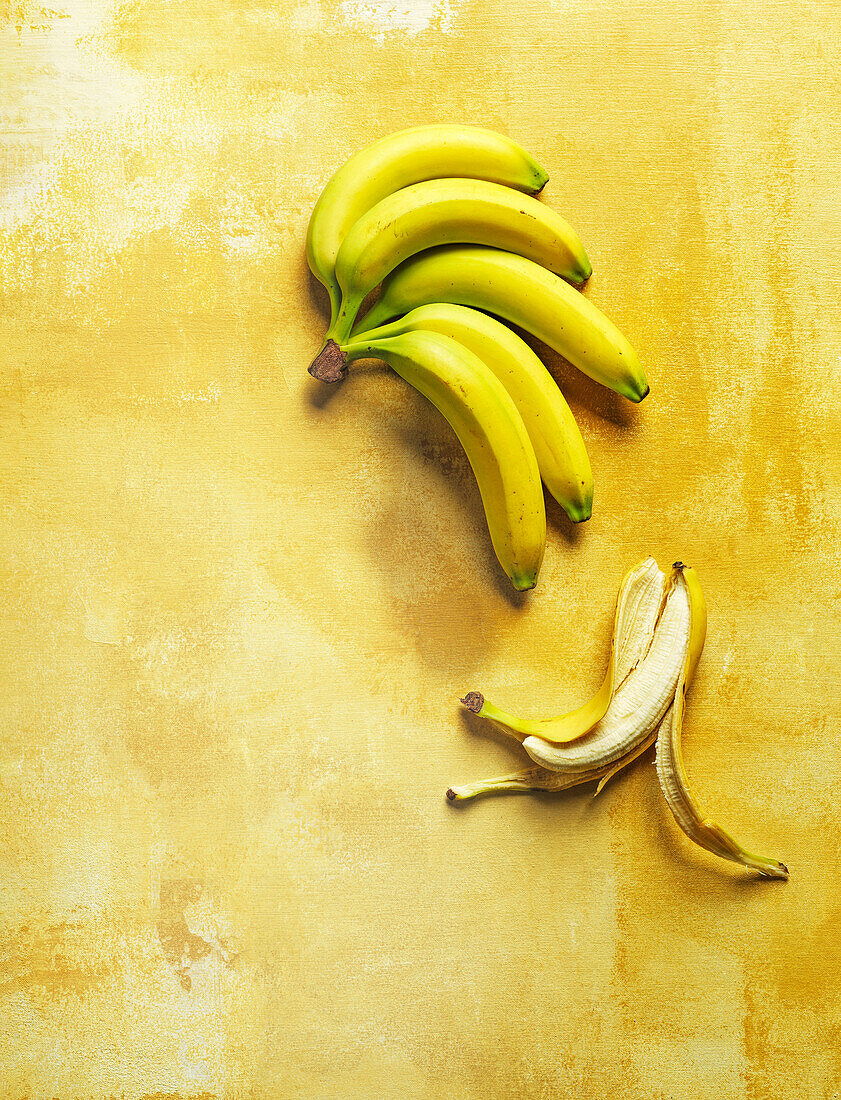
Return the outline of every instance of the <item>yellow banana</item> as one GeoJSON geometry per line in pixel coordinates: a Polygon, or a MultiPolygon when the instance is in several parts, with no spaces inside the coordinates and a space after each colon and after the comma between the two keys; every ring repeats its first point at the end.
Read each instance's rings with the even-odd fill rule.
{"type": "Polygon", "coordinates": [[[346,341],[365,297],[399,264],[422,250],[450,243],[469,243],[492,246],[525,256],[565,279],[578,284],[591,275],[591,265],[578,236],[566,220],[538,200],[498,184],[482,180],[453,178],[428,180],[390,194],[361,216],[346,235],[335,262],[335,275],[343,297],[338,317],[326,336],[340,344],[346,341]]]}
{"type": "Polygon", "coordinates": [[[591,302],[562,279],[527,258],[492,248],[474,245],[446,245],[419,253],[396,268],[384,281],[379,299],[354,329],[354,336],[378,327],[397,316],[430,302],[443,301],[466,305],[493,313],[537,336],[590,377],[637,403],[650,391],[645,375],[631,344],[591,302]]]}
{"type": "Polygon", "coordinates": [[[417,308],[398,320],[366,334],[368,338],[382,338],[422,329],[441,333],[456,340],[479,357],[508,390],[524,422],[535,451],[542,479],[548,490],[574,522],[587,520],[592,512],[593,484],[591,468],[582,437],[571,411],[558,387],[540,360],[526,343],[506,326],[484,313],[459,305],[436,303],[417,308]]]}
{"type": "Polygon", "coordinates": [[[764,877],[787,879],[789,872],[784,864],[775,859],[749,853],[718,825],[705,817],[688,783],[681,747],[681,734],[686,691],[703,648],[706,632],[706,605],[696,572],[680,563],[675,563],[676,585],[685,590],[691,617],[689,646],[671,710],[661,725],[657,741],[657,772],[664,795],[678,825],[689,838],[711,853],[757,871],[764,877]]]}
{"type": "Polygon", "coordinates": [[[383,339],[361,339],[341,348],[348,361],[363,358],[381,358],[421,393],[445,416],[462,444],[476,476],[494,549],[503,568],[517,590],[528,590],[535,585],[545,548],[546,530],[545,507],[536,457],[521,417],[506,389],[477,356],[449,337],[434,332],[418,331],[383,339]]]}
{"type": "Polygon", "coordinates": [[[548,180],[548,174],[524,149],[503,135],[479,127],[459,125],[428,125],[396,132],[374,142],[350,157],[325,186],[311,216],[306,241],[306,254],[311,271],[327,289],[331,302],[331,326],[341,303],[341,294],[334,272],[335,261],[344,238],[357,220],[368,210],[392,192],[425,180],[446,177],[467,177],[487,180],[531,194],[539,192],[548,180]]]}
{"type": "MultiPolygon", "coordinates": [[[[612,703],[615,683],[621,689],[633,672],[644,665],[662,606],[664,577],[653,558],[649,558],[626,574],[618,595],[613,638],[607,672],[599,690],[586,704],[563,716],[549,719],[523,719],[504,712],[477,692],[470,692],[461,701],[466,707],[526,745],[538,739],[545,749],[582,738],[604,719],[612,703]]],[[[577,769],[563,769],[585,772],[595,764],[599,766],[613,761],[590,758],[586,752],[577,769]]],[[[538,764],[545,763],[528,750],[538,764]]]]}

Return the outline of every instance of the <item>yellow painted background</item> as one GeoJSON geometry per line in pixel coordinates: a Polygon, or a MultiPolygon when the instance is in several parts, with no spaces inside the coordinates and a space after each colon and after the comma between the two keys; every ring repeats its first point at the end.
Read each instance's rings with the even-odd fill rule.
{"type": "Polygon", "coordinates": [[[4,1100],[487,1098],[832,1098],[841,1094],[841,892],[838,887],[839,687],[841,8],[836,2],[547,0],[302,0],[279,5],[229,0],[72,0],[55,12],[29,1],[0,7],[2,213],[2,844],[0,848],[0,1092],[4,1100]],[[431,407],[386,369],[361,368],[328,393],[305,374],[324,327],[325,296],[307,274],[302,247],[309,212],[326,178],[351,151],[384,132],[425,121],[468,121],[500,129],[531,149],[552,173],[544,198],[578,226],[597,271],[587,292],[628,334],[649,371],[652,396],[634,408],[550,358],[588,441],[596,479],[596,515],[573,532],[553,504],[543,578],[533,595],[513,597],[493,559],[474,482],[453,435],[431,407]],[[601,679],[619,577],[646,553],[698,567],[710,605],[710,634],[684,731],[688,764],[705,804],[740,840],[789,864],[789,884],[760,882],[688,845],[665,810],[648,755],[604,791],[448,806],[446,786],[518,767],[517,756],[456,706],[468,688],[533,713],[578,703],[601,679]]]}

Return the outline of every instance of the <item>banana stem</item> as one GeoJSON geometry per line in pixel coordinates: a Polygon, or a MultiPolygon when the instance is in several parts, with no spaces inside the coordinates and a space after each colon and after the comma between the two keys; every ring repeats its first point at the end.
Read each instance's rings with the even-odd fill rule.
{"type": "Polygon", "coordinates": [[[517,719],[498,708],[493,704],[486,700],[480,692],[472,691],[460,700],[465,707],[472,712],[488,720],[498,729],[521,744],[527,734],[519,732],[515,727],[519,724],[517,719]]]}
{"type": "Polygon", "coordinates": [[[364,299],[357,296],[343,296],[340,309],[327,334],[326,339],[331,339],[341,346],[349,340],[358,313],[364,299]]]}
{"type": "Polygon", "coordinates": [[[337,283],[333,280],[323,283],[328,293],[331,308],[330,325],[328,331],[330,331],[335,323],[341,309],[342,299],[342,293],[337,283]]]}
{"type": "Polygon", "coordinates": [[[347,372],[348,357],[335,341],[328,338],[322,348],[309,367],[308,372],[311,376],[324,383],[333,384],[343,379],[347,372]]]}
{"type": "Polygon", "coordinates": [[[330,384],[340,381],[347,373],[348,365],[355,360],[367,358],[377,358],[378,355],[371,342],[358,341],[340,346],[334,339],[328,337],[319,353],[308,368],[308,373],[320,381],[330,384]]]}

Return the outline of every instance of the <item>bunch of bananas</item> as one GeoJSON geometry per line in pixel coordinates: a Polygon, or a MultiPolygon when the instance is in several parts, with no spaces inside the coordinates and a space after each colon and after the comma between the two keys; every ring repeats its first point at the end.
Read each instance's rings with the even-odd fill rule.
{"type": "Polygon", "coordinates": [[[592,512],[593,480],[586,448],[568,405],[532,348],[490,313],[532,333],[592,378],[638,403],[650,390],[634,350],[613,324],[570,284],[581,284],[591,275],[591,262],[571,225],[534,197],[549,178],[534,158],[508,138],[478,127],[438,125],[405,130],[381,139],[352,156],[327,184],[313,211],[307,235],[307,258],[312,272],[326,286],[331,302],[330,328],[309,373],[326,383],[341,380],[349,362],[363,358],[381,358],[436,406],[455,431],[475,472],[496,556],[517,590],[535,586],[545,548],[546,520],[541,481],[574,522],[586,520],[592,512]],[[380,297],[360,321],[356,318],[366,296],[382,283],[380,297]]]}
{"type": "Polygon", "coordinates": [[[704,815],[688,784],[681,748],[681,734],[686,692],[700,657],[706,637],[706,605],[696,572],[679,561],[668,579],[650,557],[625,576],[618,597],[612,648],[604,683],[590,701],[565,716],[545,719],[524,719],[506,713],[474,691],[463,698],[464,705],[518,741],[538,767],[447,790],[449,801],[461,801],[497,791],[557,791],[597,780],[597,794],[613,776],[657,741],[656,766],[663,794],[680,828],[701,847],[720,857],[758,871],[762,877],[788,879],[788,869],[777,860],[747,852],[731,835],[704,815]]]}

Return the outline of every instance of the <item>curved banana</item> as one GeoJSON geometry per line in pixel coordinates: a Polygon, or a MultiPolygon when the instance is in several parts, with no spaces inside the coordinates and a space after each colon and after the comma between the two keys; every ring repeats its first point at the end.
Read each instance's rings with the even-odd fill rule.
{"type": "Polygon", "coordinates": [[[518,591],[534,588],[545,549],[546,531],[545,508],[537,461],[523,421],[507,391],[480,359],[457,342],[439,333],[417,331],[386,339],[360,340],[342,348],[349,361],[361,358],[381,358],[429,400],[447,419],[465,450],[477,480],[494,549],[502,567],[518,591]]]}
{"type": "Polygon", "coordinates": [[[571,411],[558,387],[540,360],[528,345],[508,327],[488,315],[467,307],[443,303],[435,303],[417,308],[398,320],[367,334],[369,338],[382,338],[422,329],[439,332],[456,340],[479,357],[508,390],[524,422],[535,451],[542,479],[548,490],[575,523],[589,519],[592,511],[593,483],[591,467],[582,437],[571,411]]]}
{"type": "Polygon", "coordinates": [[[341,294],[334,272],[335,261],[344,238],[355,222],[370,208],[393,192],[424,180],[446,177],[473,177],[487,180],[531,194],[540,192],[549,176],[531,155],[505,136],[479,127],[459,125],[429,125],[399,131],[374,142],[350,157],[328,182],[315,205],[309,224],[306,242],[306,255],[311,271],[327,289],[331,302],[331,326],[340,306],[341,294]]]}
{"type": "Polygon", "coordinates": [[[335,276],[342,294],[341,308],[327,335],[340,344],[346,341],[365,297],[399,264],[424,249],[451,243],[468,243],[491,246],[527,257],[570,282],[581,283],[592,273],[590,261],[574,229],[564,218],[536,199],[500,185],[482,180],[452,178],[428,180],[388,195],[359,218],[343,241],[335,262],[335,276]]]}
{"type": "MultiPolygon", "coordinates": [[[[615,694],[614,685],[623,685],[631,674],[645,660],[662,606],[664,577],[653,558],[649,558],[627,573],[623,580],[617,602],[613,638],[607,672],[599,690],[586,704],[563,716],[549,719],[523,719],[504,712],[477,692],[470,692],[461,701],[469,710],[488,719],[504,732],[527,744],[529,740],[539,738],[544,746],[560,745],[581,738],[605,719],[615,694]]],[[[600,766],[612,761],[585,759],[576,770],[587,771],[594,763],[600,766]]],[[[545,763],[530,752],[537,763],[545,763]]]]}
{"type": "Polygon", "coordinates": [[[706,605],[696,572],[680,563],[675,563],[676,584],[685,589],[691,616],[689,645],[672,708],[661,726],[657,742],[656,766],[663,793],[678,825],[688,837],[712,854],[756,870],[764,877],[788,879],[788,868],[778,860],[749,853],[718,825],[705,817],[688,783],[681,749],[681,733],[686,691],[703,648],[706,632],[706,605]]]}
{"type": "Polygon", "coordinates": [[[385,279],[379,298],[354,329],[354,337],[375,328],[412,309],[431,302],[446,301],[470,306],[496,314],[538,337],[590,377],[635,402],[641,401],[650,390],[637,356],[627,339],[591,302],[561,278],[527,258],[492,248],[473,245],[447,245],[422,252],[404,262],[385,279]]]}
{"type": "Polygon", "coordinates": [[[690,611],[686,587],[673,578],[646,656],[615,693],[603,718],[589,733],[573,744],[558,746],[536,736],[527,736],[522,744],[532,760],[546,768],[563,772],[580,771],[596,764],[605,765],[618,761],[645,742],[660,723],[672,702],[688,649],[690,621],[690,611]]]}

